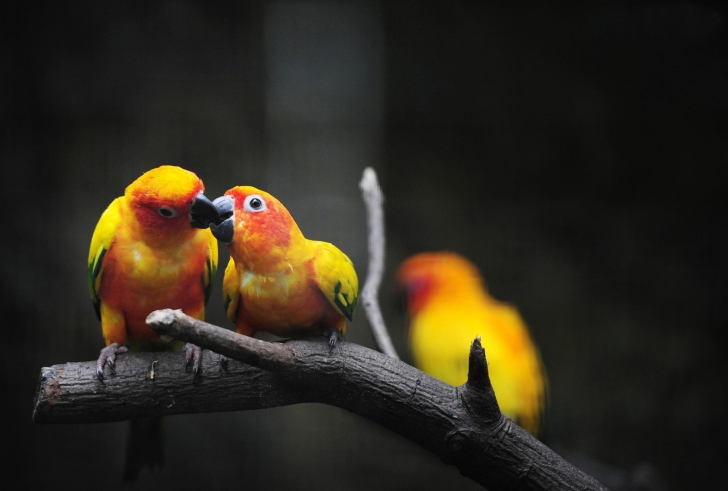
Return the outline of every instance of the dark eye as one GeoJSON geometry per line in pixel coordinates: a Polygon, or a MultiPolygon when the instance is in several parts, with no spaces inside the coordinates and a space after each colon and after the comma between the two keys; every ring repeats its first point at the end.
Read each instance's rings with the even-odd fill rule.
{"type": "Polygon", "coordinates": [[[173,209],[166,207],[158,207],[157,211],[161,216],[167,218],[171,218],[177,216],[177,214],[173,209]]]}
{"type": "Polygon", "coordinates": [[[267,209],[266,203],[262,197],[258,195],[250,195],[245,199],[244,206],[244,210],[251,212],[259,212],[263,211],[267,209]]]}

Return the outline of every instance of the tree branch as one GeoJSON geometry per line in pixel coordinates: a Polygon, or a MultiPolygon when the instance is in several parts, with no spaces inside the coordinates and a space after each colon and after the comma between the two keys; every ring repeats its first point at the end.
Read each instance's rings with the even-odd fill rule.
{"type": "Polygon", "coordinates": [[[393,358],[399,359],[391,340],[382,315],[378,300],[378,292],[384,272],[385,243],[383,201],[383,195],[377,179],[376,173],[370,166],[364,170],[360,185],[367,212],[368,232],[369,263],[366,280],[361,292],[361,300],[371,327],[375,343],[380,351],[393,358]]]}
{"type": "Polygon", "coordinates": [[[191,342],[234,359],[244,360],[252,366],[229,362],[227,371],[220,369],[216,356],[209,352],[203,354],[203,376],[193,385],[193,375],[186,372],[183,353],[127,353],[117,357],[116,374],[102,383],[94,376],[95,362],[71,363],[42,369],[33,418],[37,423],[72,423],[114,421],[133,418],[186,413],[256,409],[307,402],[319,402],[343,408],[379,423],[430,450],[471,478],[491,490],[606,490],[591,477],[578,470],[501,414],[491,387],[480,341],[476,338],[471,348],[469,381],[462,387],[450,386],[400,361],[364,347],[341,340],[331,352],[324,337],[271,343],[247,337],[191,318],[181,312],[168,309],[151,313],[147,321],[157,333],[191,342]]]}
{"type": "Polygon", "coordinates": [[[102,382],[95,376],[96,362],[70,363],[42,369],[32,419],[38,423],[92,423],[188,413],[231,411],[267,408],[314,401],[340,407],[375,421],[430,450],[491,491],[560,489],[571,490],[601,490],[606,489],[591,477],[578,470],[501,414],[489,378],[485,354],[478,338],[471,345],[468,382],[460,387],[452,387],[398,360],[382,317],[377,297],[384,269],[384,228],[381,192],[373,169],[366,168],[360,184],[367,208],[370,259],[367,277],[361,297],[377,345],[384,354],[341,340],[332,351],[323,337],[272,343],[240,335],[168,309],[150,313],[146,322],[161,336],[190,342],[231,358],[224,370],[220,365],[218,356],[209,351],[202,352],[202,378],[187,372],[183,353],[124,353],[116,359],[116,372],[102,382]]]}

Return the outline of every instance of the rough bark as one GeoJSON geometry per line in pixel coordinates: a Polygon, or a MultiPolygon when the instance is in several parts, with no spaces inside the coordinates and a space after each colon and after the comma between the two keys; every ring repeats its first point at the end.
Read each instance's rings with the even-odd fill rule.
{"type": "Polygon", "coordinates": [[[219,366],[217,355],[206,351],[203,356],[203,376],[193,383],[193,374],[186,371],[182,353],[129,353],[117,357],[116,372],[101,383],[95,376],[95,362],[71,363],[42,369],[33,418],[37,423],[86,423],[186,413],[256,409],[307,402],[318,402],[340,407],[379,423],[430,450],[471,478],[491,490],[599,490],[606,489],[595,480],[574,467],[500,413],[488,376],[486,360],[479,339],[472,343],[470,358],[470,375],[467,383],[460,387],[450,386],[400,361],[364,347],[341,341],[331,351],[324,337],[271,343],[247,337],[191,318],[178,311],[166,310],[151,313],[147,323],[159,333],[188,341],[249,364],[230,362],[227,371],[219,366]]]}

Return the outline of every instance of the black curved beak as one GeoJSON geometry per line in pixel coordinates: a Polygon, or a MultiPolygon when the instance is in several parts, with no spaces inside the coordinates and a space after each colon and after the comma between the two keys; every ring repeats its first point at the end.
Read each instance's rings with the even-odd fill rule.
{"type": "Polygon", "coordinates": [[[191,204],[189,217],[190,225],[195,228],[205,229],[214,223],[220,223],[222,220],[216,207],[202,192],[201,192],[196,195],[191,204]]]}
{"type": "Polygon", "coordinates": [[[212,202],[220,218],[220,221],[210,224],[210,228],[214,236],[221,242],[228,244],[232,243],[234,236],[234,200],[229,196],[222,196],[217,198],[212,202]]]}

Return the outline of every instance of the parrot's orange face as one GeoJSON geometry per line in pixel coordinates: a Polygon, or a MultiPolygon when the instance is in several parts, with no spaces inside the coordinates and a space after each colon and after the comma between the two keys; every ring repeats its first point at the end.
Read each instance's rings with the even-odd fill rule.
{"type": "Polygon", "coordinates": [[[244,255],[264,256],[266,252],[274,248],[286,248],[290,244],[292,234],[298,231],[298,227],[288,211],[282,203],[270,194],[251,186],[237,186],[227,191],[224,196],[216,199],[214,203],[223,222],[211,225],[212,232],[218,239],[244,255]]]}
{"type": "Polygon", "coordinates": [[[475,283],[482,286],[482,280],[476,268],[469,262],[455,253],[440,252],[436,253],[422,253],[412,256],[401,264],[396,276],[396,281],[404,293],[410,315],[414,316],[425,305],[433,294],[446,294],[450,293],[454,295],[463,288],[469,288],[475,283]]]}
{"type": "Polygon", "coordinates": [[[235,200],[235,219],[236,237],[238,233],[244,240],[248,241],[257,237],[273,245],[284,247],[289,244],[293,222],[291,215],[282,203],[268,193],[249,186],[240,186],[229,190],[226,194],[235,200]]]}
{"type": "Polygon", "coordinates": [[[126,188],[125,195],[141,228],[145,232],[160,235],[177,234],[193,230],[190,225],[190,214],[192,204],[205,188],[202,181],[192,172],[173,166],[161,166],[145,173],[126,188]]]}

